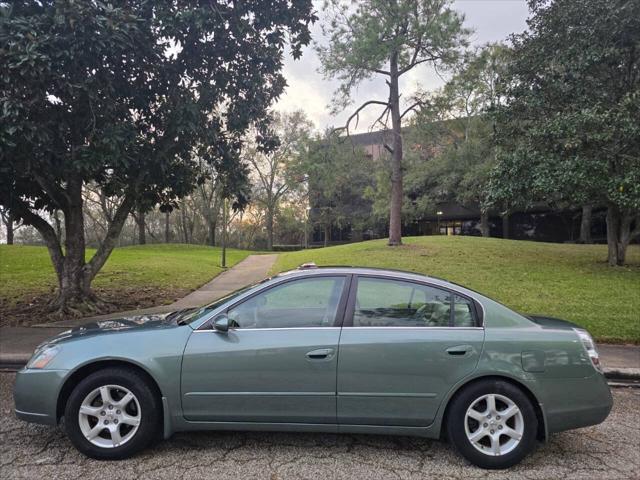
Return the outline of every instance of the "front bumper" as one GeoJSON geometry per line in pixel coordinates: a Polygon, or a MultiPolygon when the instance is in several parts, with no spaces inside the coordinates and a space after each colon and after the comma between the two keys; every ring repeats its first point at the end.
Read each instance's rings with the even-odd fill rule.
{"type": "Polygon", "coordinates": [[[14,393],[15,413],[19,419],[30,422],[51,425],[57,425],[57,400],[68,371],[64,370],[29,369],[25,368],[16,374],[14,393]]]}

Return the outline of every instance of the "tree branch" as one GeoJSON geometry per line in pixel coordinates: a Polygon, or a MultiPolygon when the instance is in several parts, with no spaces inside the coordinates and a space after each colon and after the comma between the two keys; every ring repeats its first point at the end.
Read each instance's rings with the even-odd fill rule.
{"type": "Polygon", "coordinates": [[[415,102],[406,109],[404,111],[400,116],[400,120],[401,119],[410,111],[415,110],[416,107],[424,105],[422,104],[424,103],[420,100],[419,100],[415,102]]]}
{"type": "Polygon", "coordinates": [[[40,234],[43,238],[47,246],[55,270],[60,282],[63,267],[64,257],[60,243],[54,228],[44,219],[35,213],[31,211],[30,207],[22,200],[14,198],[14,202],[13,206],[18,216],[20,216],[25,224],[33,226],[40,234]]]}
{"type": "Polygon", "coordinates": [[[373,124],[374,125],[378,123],[380,123],[385,129],[387,128],[388,114],[390,112],[390,108],[388,104],[380,116],[379,116],[373,124]],[[387,118],[383,123],[382,119],[385,115],[386,113],[387,114],[387,118]]]}
{"type": "Polygon", "coordinates": [[[633,230],[630,233],[629,237],[630,241],[634,240],[636,237],[640,237],[640,214],[636,215],[635,222],[635,226],[633,230]]]}
{"type": "Polygon", "coordinates": [[[359,107],[355,111],[347,120],[344,127],[341,127],[337,129],[334,129],[334,132],[343,130],[347,130],[347,136],[351,136],[349,130],[351,121],[356,117],[356,124],[355,128],[357,128],[359,121],[359,113],[368,106],[373,104],[385,106],[387,108],[389,108],[389,102],[385,102],[377,100],[369,100],[364,103],[359,107]]]}
{"type": "Polygon", "coordinates": [[[68,199],[64,194],[63,190],[53,185],[42,175],[34,169],[30,169],[30,172],[36,180],[45,193],[57,204],[59,208],[65,210],[68,206],[68,199]]]}
{"type": "Polygon", "coordinates": [[[131,210],[135,204],[135,197],[134,192],[130,191],[125,194],[125,197],[117,209],[112,221],[109,225],[106,235],[96,252],[85,267],[85,275],[92,279],[102,267],[108,258],[112,251],[120,234],[126,220],[129,215],[131,210]]]}
{"type": "Polygon", "coordinates": [[[398,72],[398,76],[400,76],[412,69],[416,66],[430,61],[435,61],[439,59],[441,57],[437,56],[431,55],[429,57],[414,61],[403,68],[398,72]]]}

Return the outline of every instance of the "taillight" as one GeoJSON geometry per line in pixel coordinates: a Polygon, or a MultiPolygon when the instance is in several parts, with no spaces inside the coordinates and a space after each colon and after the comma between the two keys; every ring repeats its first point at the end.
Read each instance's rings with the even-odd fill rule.
{"type": "Polygon", "coordinates": [[[592,337],[586,330],[578,329],[573,329],[577,334],[595,369],[602,373],[602,368],[600,362],[598,353],[595,344],[592,337]]]}

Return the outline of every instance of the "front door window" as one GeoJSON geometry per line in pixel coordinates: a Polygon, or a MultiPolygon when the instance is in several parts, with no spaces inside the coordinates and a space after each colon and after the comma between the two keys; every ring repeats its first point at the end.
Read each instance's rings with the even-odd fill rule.
{"type": "Polygon", "coordinates": [[[334,326],[336,318],[338,307],[345,283],[345,277],[318,277],[295,280],[279,285],[255,296],[229,310],[228,317],[234,323],[236,328],[286,328],[327,327],[334,326]]]}

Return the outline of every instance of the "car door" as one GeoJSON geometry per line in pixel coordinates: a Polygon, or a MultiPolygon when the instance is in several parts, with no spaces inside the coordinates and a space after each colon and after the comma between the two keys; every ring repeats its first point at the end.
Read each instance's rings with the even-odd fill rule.
{"type": "Polygon", "coordinates": [[[432,423],[443,397],[453,385],[476,368],[484,339],[484,330],[479,324],[475,305],[472,300],[449,290],[425,284],[381,277],[359,276],[354,278],[340,341],[337,386],[338,423],[343,424],[360,425],[426,426],[432,423]]]}
{"type": "Polygon", "coordinates": [[[346,275],[314,275],[306,278],[293,278],[261,291],[227,309],[227,314],[232,327],[224,333],[209,329],[196,331],[191,336],[185,349],[182,370],[182,406],[186,419],[195,421],[317,423],[336,424],[336,376],[338,343],[350,276],[346,275]]]}

